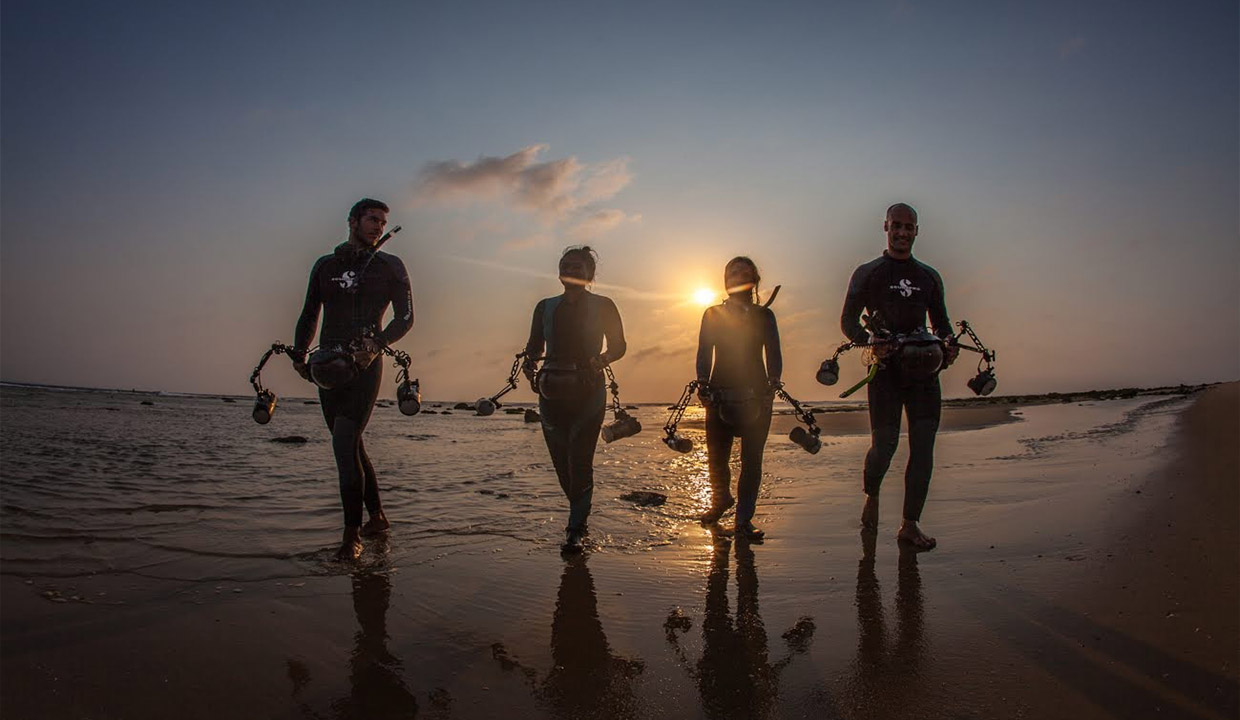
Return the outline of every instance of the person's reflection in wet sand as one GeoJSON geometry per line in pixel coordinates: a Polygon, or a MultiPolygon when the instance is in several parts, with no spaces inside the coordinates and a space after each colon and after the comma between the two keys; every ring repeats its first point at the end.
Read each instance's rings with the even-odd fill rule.
{"type": "Polygon", "coordinates": [[[505,669],[522,671],[538,699],[548,705],[556,717],[573,718],[629,718],[636,717],[638,708],[633,685],[634,678],[644,670],[644,662],[616,656],[610,648],[600,620],[594,584],[584,555],[568,557],[562,576],[552,623],[551,640],[553,667],[539,682],[537,670],[525,666],[509,655],[502,644],[492,645],[493,654],[505,669]]]}
{"type": "MultiPolygon", "coordinates": [[[[371,720],[379,718],[410,718],[416,716],[418,708],[415,696],[406,686],[401,676],[403,668],[401,660],[389,651],[386,619],[390,604],[391,586],[387,572],[381,563],[360,568],[352,574],[352,596],[354,612],[359,628],[354,637],[354,646],[349,662],[350,694],[331,702],[332,716],[341,720],[371,720]]],[[[291,659],[288,664],[295,699],[309,682],[309,674],[303,663],[291,659]]],[[[302,712],[319,718],[317,713],[311,714],[309,708],[302,703],[302,712]]],[[[376,551],[385,555],[385,549],[377,543],[376,551]]]]}
{"type": "Polygon", "coordinates": [[[855,676],[848,693],[849,703],[859,717],[883,718],[900,716],[902,711],[913,716],[915,705],[911,702],[921,678],[921,667],[927,656],[923,634],[923,602],[917,550],[904,543],[900,543],[896,605],[898,628],[894,645],[889,647],[881,589],[876,572],[876,531],[864,529],[861,534],[863,554],[858,567],[856,598],[858,625],[858,646],[854,669],[855,676]]]}
{"type": "Polygon", "coordinates": [[[390,602],[391,588],[388,574],[359,572],[353,575],[353,605],[359,628],[350,662],[351,695],[334,702],[332,708],[338,718],[413,717],[417,711],[416,700],[401,678],[402,662],[388,650],[386,620],[390,602]]]}
{"type": "Polygon", "coordinates": [[[768,716],[774,708],[778,695],[780,674],[796,655],[808,649],[815,628],[812,618],[802,618],[782,636],[788,644],[788,655],[774,663],[770,662],[766,631],[759,611],[758,598],[758,580],[754,562],[754,554],[749,542],[739,538],[735,545],[737,561],[737,607],[734,621],[729,611],[728,592],[729,557],[733,542],[725,537],[715,534],[707,586],[705,616],[702,623],[703,654],[695,665],[691,664],[680,645],[679,636],[691,628],[691,620],[676,609],[664,624],[668,640],[698,685],[705,714],[712,718],[728,717],[755,718],[768,716]]]}

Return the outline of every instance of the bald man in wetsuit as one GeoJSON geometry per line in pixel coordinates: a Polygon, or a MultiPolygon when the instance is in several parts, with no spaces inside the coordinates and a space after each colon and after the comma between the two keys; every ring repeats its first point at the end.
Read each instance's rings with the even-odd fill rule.
{"type": "MultiPolygon", "coordinates": [[[[841,318],[842,331],[851,342],[868,343],[870,335],[859,319],[863,311],[868,311],[872,330],[903,335],[925,327],[928,315],[934,334],[945,340],[944,368],[955,360],[960,350],[951,342],[951,323],[946,310],[943,282],[936,270],[912,257],[912,247],[919,231],[917,211],[904,202],[889,206],[884,223],[888,246],[882,256],[855,269],[850,281],[841,318]]],[[[865,459],[863,477],[866,497],[861,518],[863,528],[877,530],[880,486],[898,445],[902,412],[908,412],[910,457],[906,468],[903,518],[896,538],[921,550],[935,547],[938,541],[924,532],[919,525],[933,468],[933,449],[941,414],[941,390],[937,374],[926,380],[910,380],[902,376],[899,362],[886,362],[867,386],[872,443],[865,459]]],[[[883,346],[875,346],[875,353],[882,359],[883,346]]]]}

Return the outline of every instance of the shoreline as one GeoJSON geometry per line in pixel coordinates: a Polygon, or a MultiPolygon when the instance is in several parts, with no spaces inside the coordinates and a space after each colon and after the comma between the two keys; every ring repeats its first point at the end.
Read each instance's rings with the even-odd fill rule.
{"type": "MultiPolygon", "coordinates": [[[[44,538],[23,535],[9,514],[1,589],[0,701],[13,717],[218,717],[325,718],[422,713],[439,718],[602,716],[622,717],[807,716],[819,718],[1112,717],[1216,718],[1234,716],[1237,683],[1235,601],[1236,418],[1240,416],[1240,384],[1232,383],[1186,398],[1034,406],[958,408],[963,414],[1019,419],[941,435],[926,523],[941,545],[928,553],[908,553],[892,539],[899,520],[904,448],[888,474],[878,536],[857,534],[858,472],[868,439],[845,433],[813,457],[772,432],[758,519],[769,538],[756,546],[719,538],[682,516],[692,499],[669,497],[667,506],[641,509],[621,500],[612,458],[639,457],[634,485],[673,494],[662,473],[693,474],[700,460],[668,451],[651,438],[603,451],[590,552],[576,560],[558,555],[560,497],[545,466],[531,472],[549,493],[536,500],[541,518],[531,532],[511,534],[478,518],[458,529],[418,515],[442,487],[416,486],[411,504],[390,506],[395,524],[389,543],[368,542],[365,563],[349,572],[329,562],[336,515],[318,521],[303,510],[284,521],[315,527],[265,547],[224,546],[208,537],[197,555],[160,555],[142,531],[123,545],[129,568],[72,574],[44,538]],[[1233,583],[1216,582],[1230,567],[1233,583]]],[[[533,428],[461,417],[430,427],[436,432],[517,434],[511,473],[448,492],[471,513],[499,512],[495,492],[521,479],[523,463],[543,460],[533,428]]],[[[330,459],[322,447],[277,451],[327,477],[330,459]]],[[[145,511],[154,521],[194,528],[188,518],[163,503],[145,511]]],[[[112,546],[90,541],[67,546],[86,563],[112,546]]],[[[239,418],[239,449],[269,447],[239,418]]],[[[137,407],[99,418],[160,419],[137,407]]],[[[258,512],[235,521],[268,530],[258,512]]],[[[309,408],[287,422],[321,422],[309,408]]],[[[412,436],[403,441],[412,452],[432,448],[412,436]]],[[[4,511],[14,512],[11,485],[4,511]]]]}
{"type": "MultiPolygon", "coordinates": [[[[1146,396],[1179,395],[1190,395],[1212,387],[1240,381],[1236,380],[1189,385],[1161,386],[1145,388],[1127,388],[1014,395],[973,396],[943,399],[943,408],[1001,405],[1016,406],[1124,399],[1146,396]]],[[[252,400],[253,394],[200,393],[169,390],[149,390],[90,387],[0,380],[0,388],[108,394],[233,401],[252,400]]],[[[844,412],[855,412],[865,408],[865,400],[842,401],[830,399],[802,400],[804,406],[813,408],[816,414],[821,415],[844,412]]],[[[472,404],[475,400],[458,400],[424,399],[422,405],[428,408],[451,408],[459,403],[472,404]]],[[[625,404],[631,408],[670,407],[667,402],[654,401],[625,404]]],[[[525,408],[537,408],[538,400],[534,399],[520,402],[505,402],[504,407],[525,408]]],[[[315,400],[317,396],[289,396],[280,396],[281,400],[304,401],[315,400]]],[[[776,403],[776,414],[791,414],[791,409],[781,401],[776,403]]],[[[391,398],[383,397],[378,402],[392,402],[391,398]]]]}

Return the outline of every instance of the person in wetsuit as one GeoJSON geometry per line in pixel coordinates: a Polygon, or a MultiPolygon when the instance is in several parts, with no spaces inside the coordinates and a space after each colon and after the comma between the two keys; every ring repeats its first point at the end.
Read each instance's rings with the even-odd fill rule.
{"type": "MultiPolygon", "coordinates": [[[[919,525],[932,473],[934,443],[940,419],[941,391],[937,374],[918,380],[903,376],[898,357],[883,360],[883,365],[867,387],[872,444],[865,458],[863,475],[865,498],[861,521],[866,529],[877,529],[879,489],[898,445],[902,411],[908,413],[910,456],[906,469],[903,519],[897,537],[925,550],[935,547],[937,541],[923,532],[919,525]]],[[[870,334],[858,318],[868,310],[871,331],[904,334],[924,328],[928,315],[934,334],[947,341],[953,336],[946,308],[943,281],[936,270],[912,257],[912,247],[919,230],[917,212],[908,204],[897,203],[888,208],[884,224],[888,246],[882,256],[857,268],[851,277],[842,313],[842,331],[851,342],[868,343],[870,334]]],[[[944,368],[954,361],[960,350],[948,341],[944,353],[944,368]]],[[[876,346],[876,355],[883,359],[882,346],[876,346]]]]}
{"type": "Polygon", "coordinates": [[[355,204],[348,215],[349,240],[316,261],[311,272],[305,302],[295,330],[295,347],[301,350],[293,365],[305,379],[313,381],[304,356],[314,337],[321,308],[323,319],[318,346],[350,354],[359,371],[354,379],[329,389],[319,388],[322,413],[332,436],[332,446],[338,470],[345,529],[337,556],[341,559],[354,559],[362,552],[361,537],[383,533],[391,526],[382,509],[375,471],[363,445],[362,435],[376,401],[382,376],[382,362],[375,361],[383,346],[392,345],[406,334],[414,322],[412,296],[408,274],[399,257],[374,249],[387,224],[388,206],[378,200],[364,199],[355,204]],[[381,331],[380,324],[389,304],[393,309],[393,317],[381,331]],[[369,513],[369,522],[362,524],[363,505],[369,513]]]}
{"type": "MultiPolygon", "coordinates": [[[[538,377],[540,397],[539,404],[543,433],[561,487],[569,501],[570,509],[563,551],[581,552],[591,507],[593,487],[593,459],[606,408],[606,386],[602,369],[624,356],[627,348],[619,313],[612,299],[589,292],[585,287],[595,279],[596,256],[588,246],[566,249],[559,262],[559,276],[564,288],[562,295],[540,301],[534,310],[530,334],[525,351],[532,357],[544,356],[543,366],[538,377]]],[[[526,373],[533,385],[533,370],[527,365],[526,373]]]]}
{"type": "Polygon", "coordinates": [[[697,381],[709,389],[699,394],[706,409],[706,437],[712,496],[711,508],[701,516],[702,523],[713,524],[738,501],[735,524],[737,534],[748,539],[761,539],[764,533],[752,524],[760,483],[764,448],[770,428],[774,388],[779,383],[782,372],[782,357],[777,326],[773,311],[755,303],[760,276],[754,262],[746,257],[735,257],[725,267],[725,285],[729,296],[722,304],[708,308],[702,318],[696,364],[697,381]],[[731,493],[730,456],[735,436],[741,439],[741,468],[735,499],[731,493]]]}

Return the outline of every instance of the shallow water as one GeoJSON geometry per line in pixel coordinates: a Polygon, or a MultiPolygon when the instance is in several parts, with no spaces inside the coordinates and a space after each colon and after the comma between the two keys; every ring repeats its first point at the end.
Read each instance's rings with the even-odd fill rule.
{"type": "MultiPolygon", "coordinates": [[[[133,574],[154,579],[202,579],[201,570],[209,567],[211,579],[251,581],[338,572],[341,567],[328,560],[342,523],[334,463],[319,407],[296,400],[283,400],[270,425],[255,425],[247,402],[227,403],[218,398],[156,397],[143,406],[144,396],[87,392],[55,392],[5,387],[2,392],[5,421],[0,447],[6,574],[73,578],[100,572],[133,574]],[[274,437],[305,436],[305,444],[276,443],[274,437]]],[[[507,538],[534,547],[558,543],[566,511],[538,425],[505,413],[481,418],[468,411],[406,417],[391,407],[377,407],[363,440],[379,474],[383,505],[407,543],[393,550],[386,561],[409,564],[475,548],[489,538],[507,538]]],[[[594,548],[633,553],[675,541],[686,520],[709,501],[702,430],[694,428],[692,408],[684,433],[696,440],[694,452],[680,457],[657,441],[667,412],[662,408],[646,407],[632,411],[643,423],[644,433],[609,446],[600,441],[596,461],[599,486],[590,523],[594,548]],[[657,491],[669,497],[663,506],[642,509],[618,497],[634,490],[657,491]]]]}
{"type": "Polygon", "coordinates": [[[936,701],[921,717],[1019,716],[1037,702],[987,695],[1003,663],[1036,676],[985,626],[987,595],[1010,583],[1037,591],[1037,556],[1078,558],[1080,570],[1055,582],[1086,584],[1096,559],[1098,497],[1151,465],[1185,398],[1019,408],[1022,423],[940,435],[927,518],[943,545],[932,554],[903,554],[889,538],[899,520],[901,449],[885,484],[881,536],[858,539],[855,523],[865,436],[834,437],[813,457],[779,435],[769,441],[758,520],[771,534],[765,545],[748,545],[715,536],[690,519],[709,502],[701,423],[682,425],[697,447],[681,456],[659,443],[665,408],[641,407],[642,434],[599,449],[587,557],[562,561],[557,550],[567,512],[538,429],[518,415],[475,416],[467,411],[407,418],[392,407],[377,408],[365,437],[394,529],[386,542],[370,542],[358,568],[331,561],[341,522],[333,459],[318,406],[285,400],[268,426],[254,424],[246,401],[144,396],[4,388],[0,454],[0,580],[5,584],[4,685],[40,688],[33,698],[5,693],[6,703],[33,716],[165,717],[171,707],[185,717],[389,717],[419,711],[437,717],[900,717],[926,699],[936,701]],[[636,489],[665,493],[667,504],[643,509],[619,497],[636,489]],[[947,681],[941,667],[969,668],[968,677],[947,681]],[[287,434],[308,437],[306,444],[273,443],[287,434]]]}

